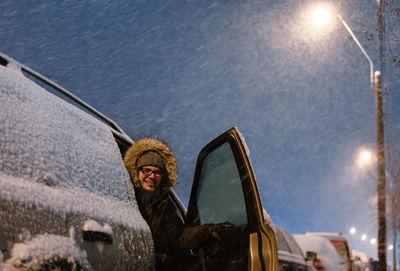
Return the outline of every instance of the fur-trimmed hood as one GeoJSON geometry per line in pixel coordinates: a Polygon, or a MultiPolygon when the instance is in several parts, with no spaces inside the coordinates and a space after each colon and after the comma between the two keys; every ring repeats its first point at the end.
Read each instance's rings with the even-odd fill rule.
{"type": "Polygon", "coordinates": [[[136,187],[140,188],[140,182],[138,176],[138,169],[136,165],[137,159],[145,152],[150,151],[154,151],[158,153],[163,158],[167,175],[162,180],[160,186],[164,188],[170,188],[176,185],[176,163],[174,157],[172,153],[169,149],[167,145],[159,140],[152,138],[144,138],[134,142],[129,148],[126,153],[124,157],[125,166],[126,166],[133,182],[136,187]]]}

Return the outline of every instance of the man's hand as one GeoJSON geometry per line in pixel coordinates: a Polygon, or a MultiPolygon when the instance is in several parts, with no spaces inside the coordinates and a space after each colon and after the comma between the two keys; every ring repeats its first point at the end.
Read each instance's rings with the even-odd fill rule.
{"type": "Polygon", "coordinates": [[[235,227],[235,225],[229,222],[223,222],[225,223],[211,224],[210,227],[210,233],[215,239],[220,240],[225,233],[230,229],[235,227]]]}

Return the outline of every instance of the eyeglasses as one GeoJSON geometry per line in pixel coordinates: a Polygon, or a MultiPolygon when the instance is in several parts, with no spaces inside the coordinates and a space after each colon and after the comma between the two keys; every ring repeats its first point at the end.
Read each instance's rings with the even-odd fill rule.
{"type": "Polygon", "coordinates": [[[140,171],[146,176],[152,176],[150,175],[154,174],[154,176],[158,176],[158,177],[162,175],[162,174],[161,170],[152,170],[148,168],[141,168],[140,171]]]}

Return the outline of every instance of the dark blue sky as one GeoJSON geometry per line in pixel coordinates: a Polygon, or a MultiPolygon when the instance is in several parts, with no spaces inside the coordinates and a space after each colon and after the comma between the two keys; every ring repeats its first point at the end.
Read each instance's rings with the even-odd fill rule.
{"type": "MultiPolygon", "coordinates": [[[[354,159],[359,148],[363,146],[375,147],[375,114],[373,90],[370,86],[368,62],[337,19],[324,33],[312,28],[305,21],[307,9],[317,1],[306,0],[264,1],[171,1],[17,1],[7,0],[0,3],[0,26],[1,51],[52,79],[114,120],[134,139],[146,136],[157,137],[167,142],[176,155],[178,166],[178,185],[175,190],[186,205],[189,195],[197,154],[206,143],[232,126],[237,126],[247,140],[263,206],[275,222],[294,234],[309,231],[347,232],[352,225],[361,229],[371,236],[376,235],[376,221],[371,200],[375,181],[354,168],[354,159]]],[[[356,34],[363,38],[366,30],[373,31],[376,27],[376,1],[344,0],[334,2],[336,9],[348,22],[356,34]]],[[[368,40],[360,39],[374,61],[378,63],[377,39],[368,40]]],[[[392,74],[388,79],[388,90],[395,90],[399,83],[392,74]]],[[[354,246],[375,256],[375,250],[355,242],[354,246]]],[[[396,114],[394,105],[388,115],[396,114]]],[[[388,105],[396,103],[389,99],[388,105]]]]}

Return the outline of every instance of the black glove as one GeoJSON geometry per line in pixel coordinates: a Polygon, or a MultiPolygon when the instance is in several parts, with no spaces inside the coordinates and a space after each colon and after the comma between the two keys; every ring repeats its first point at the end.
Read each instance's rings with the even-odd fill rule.
{"type": "Polygon", "coordinates": [[[229,222],[223,222],[225,223],[211,224],[209,226],[209,232],[215,239],[220,240],[225,233],[230,229],[234,227],[235,227],[235,225],[229,222]]]}

